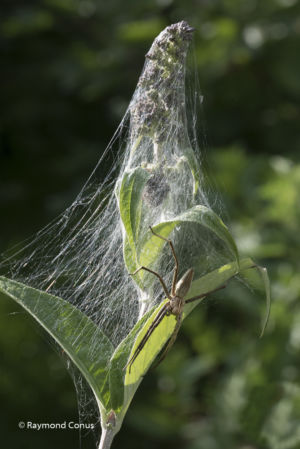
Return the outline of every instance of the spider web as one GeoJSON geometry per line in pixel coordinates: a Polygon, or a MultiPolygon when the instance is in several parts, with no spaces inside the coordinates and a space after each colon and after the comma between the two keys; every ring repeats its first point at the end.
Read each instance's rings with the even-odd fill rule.
{"type": "MultiPolygon", "coordinates": [[[[146,62],[129,106],[121,123],[99,162],[75,200],[60,216],[39,232],[21,250],[2,261],[1,270],[9,277],[67,300],[80,309],[100,327],[115,347],[125,338],[141,316],[162,299],[162,290],[157,280],[147,276],[142,287],[137,285],[129,274],[124,262],[123,251],[125,232],[120,216],[118,194],[124,175],[139,167],[143,168],[149,175],[142,194],[144,211],[140,218],[140,235],[147,235],[150,226],[174,218],[195,205],[209,206],[209,190],[207,181],[202,172],[201,152],[197,144],[196,113],[197,102],[202,101],[198,91],[194,91],[190,98],[186,98],[186,58],[193,31],[185,21],[166,28],[155,40],[146,56],[146,62]],[[113,153],[114,162],[102,182],[103,176],[101,170],[113,153]],[[189,161],[191,150],[195,159],[189,161]]],[[[171,235],[180,264],[179,276],[188,268],[197,265],[198,275],[203,274],[231,259],[212,233],[204,229],[192,230],[187,224],[178,225],[171,235]]],[[[167,244],[162,253],[151,268],[159,271],[170,287],[174,262],[167,244]]],[[[89,404],[80,376],[75,375],[80,404],[89,404]]],[[[92,353],[98,348],[91,348],[92,353]]]]}

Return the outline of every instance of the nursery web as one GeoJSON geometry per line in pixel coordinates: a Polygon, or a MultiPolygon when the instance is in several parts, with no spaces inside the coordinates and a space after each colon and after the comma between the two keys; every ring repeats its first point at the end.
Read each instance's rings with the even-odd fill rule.
{"type": "MultiPolygon", "coordinates": [[[[111,142],[74,202],[56,219],[42,230],[19,251],[3,261],[2,268],[9,277],[67,300],[86,314],[108,337],[115,348],[123,340],[141,316],[163,298],[161,286],[153,277],[146,275],[142,286],[137,284],[124,264],[124,250],[125,230],[120,215],[119,192],[125,175],[140,167],[149,175],[143,188],[142,201],[145,206],[143,214],[139,218],[139,232],[142,237],[150,232],[148,227],[173,218],[195,205],[209,206],[208,183],[202,171],[201,151],[197,143],[196,133],[197,103],[201,97],[198,91],[186,97],[186,58],[193,31],[185,21],[166,28],[156,39],[147,54],[144,67],[131,101],[123,119],[111,142]],[[101,170],[106,159],[112,155],[114,161],[104,180],[101,170]]],[[[218,240],[207,229],[191,229],[186,224],[175,227],[171,235],[180,263],[180,273],[197,263],[196,270],[198,275],[204,274],[230,258],[218,240]]],[[[172,272],[174,263],[167,245],[151,267],[163,275],[167,285],[171,285],[172,272]]],[[[91,340],[91,352],[98,351],[91,340]]]]}

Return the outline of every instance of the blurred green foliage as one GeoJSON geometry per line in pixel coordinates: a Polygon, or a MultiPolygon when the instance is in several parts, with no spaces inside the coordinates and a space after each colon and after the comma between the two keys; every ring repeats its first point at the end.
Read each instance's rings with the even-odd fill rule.
{"type": "MultiPolygon", "coordinates": [[[[242,254],[252,257],[269,268],[273,292],[273,307],[269,326],[264,339],[258,340],[259,322],[264,306],[262,294],[245,286],[246,279],[233,283],[223,292],[204,302],[183,325],[181,335],[166,361],[144,379],[114,446],[126,448],[179,447],[193,449],[291,449],[300,447],[300,275],[300,199],[299,121],[300,115],[300,4],[295,0],[213,0],[99,1],[93,0],[2,0],[0,32],[1,60],[0,145],[0,198],[1,218],[0,249],[5,250],[45,225],[70,203],[96,163],[125,112],[144,62],[144,56],[156,34],[168,24],[184,19],[197,29],[192,54],[204,96],[205,130],[199,137],[212,180],[218,188],[242,254]]],[[[18,430],[17,421],[55,422],[76,419],[75,393],[64,365],[28,317],[9,301],[1,298],[0,352],[1,442],[13,449],[45,447],[80,447],[76,431],[39,432],[18,430]]],[[[94,447],[92,441],[84,441],[84,448],[94,447]]],[[[103,167],[103,177],[110,163],[108,159],[103,167]]]]}

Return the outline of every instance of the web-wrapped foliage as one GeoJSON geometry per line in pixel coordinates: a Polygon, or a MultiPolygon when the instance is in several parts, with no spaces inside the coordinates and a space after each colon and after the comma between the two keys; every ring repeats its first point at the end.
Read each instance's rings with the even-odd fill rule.
{"type": "MultiPolygon", "coordinates": [[[[140,317],[161,298],[161,289],[154,279],[142,273],[134,280],[128,274],[140,264],[150,264],[153,268],[162,269],[168,281],[173,266],[169,255],[159,242],[151,241],[147,243],[150,226],[173,220],[196,205],[209,206],[204,190],[198,148],[193,147],[189,136],[185,94],[185,61],[193,30],[186,22],[180,22],[165,29],[156,39],[146,57],[146,62],[128,109],[116,134],[101,160],[73,204],[56,220],[40,232],[35,237],[19,254],[19,259],[15,257],[7,261],[11,277],[65,299],[85,313],[109,338],[114,346],[118,345],[140,317]],[[115,153],[115,161],[104,181],[99,184],[98,177],[103,161],[107,154],[115,153]]],[[[188,224],[183,220],[178,220],[172,227],[172,235],[183,269],[196,263],[200,274],[221,263],[219,257],[224,259],[219,240],[208,228],[188,224]]]]}

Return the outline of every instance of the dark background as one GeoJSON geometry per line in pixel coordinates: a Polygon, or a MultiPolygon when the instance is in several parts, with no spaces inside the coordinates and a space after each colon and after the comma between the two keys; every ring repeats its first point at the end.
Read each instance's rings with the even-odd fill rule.
{"type": "MultiPolygon", "coordinates": [[[[208,449],[231,448],[248,449],[275,448],[300,448],[300,357],[299,254],[300,192],[299,128],[300,108],[300,4],[294,0],[213,0],[100,1],[90,0],[2,0],[0,31],[1,64],[0,77],[0,251],[4,251],[40,229],[71,203],[107,145],[127,107],[144,63],[144,56],[154,38],[165,26],[184,19],[197,29],[191,54],[196,66],[204,99],[205,131],[200,137],[211,176],[221,193],[230,225],[242,253],[268,267],[272,283],[273,305],[270,322],[264,339],[258,339],[260,321],[264,311],[263,294],[258,290],[251,291],[237,282],[199,307],[184,324],[179,338],[165,362],[144,379],[114,444],[114,448],[171,448],[208,449]]],[[[20,431],[17,421],[52,422],[78,420],[75,390],[64,364],[33,321],[9,300],[1,298],[0,309],[0,446],[14,449],[52,447],[79,448],[78,432],[74,431],[20,431]]],[[[94,448],[92,439],[83,439],[83,449],[94,448]]]]}

